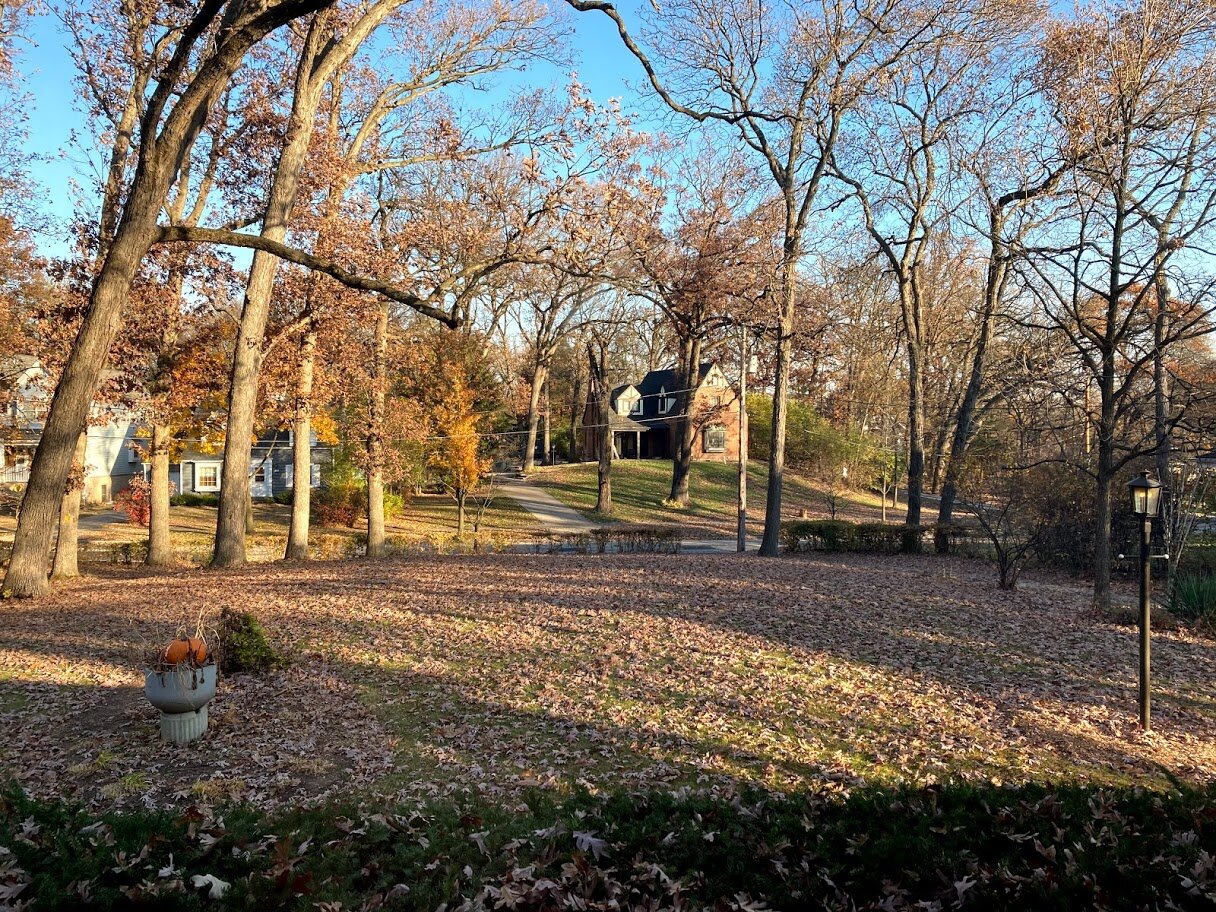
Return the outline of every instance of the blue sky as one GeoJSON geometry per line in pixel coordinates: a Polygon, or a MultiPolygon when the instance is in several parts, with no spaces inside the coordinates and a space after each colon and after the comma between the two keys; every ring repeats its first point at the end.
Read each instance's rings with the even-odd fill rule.
{"type": "MultiPolygon", "coordinates": [[[[45,14],[35,19],[30,32],[31,44],[25,48],[20,65],[25,75],[25,87],[28,94],[29,135],[26,146],[30,156],[32,174],[39,192],[38,207],[53,219],[53,226],[39,244],[48,255],[62,254],[66,250],[63,227],[70,218],[77,200],[72,191],[73,182],[87,189],[94,182],[81,147],[91,144],[77,98],[74,63],[67,50],[68,40],[56,18],[45,14]]],[[[598,102],[613,97],[621,98],[627,111],[634,108],[638,100],[628,87],[642,76],[640,66],[625,52],[611,23],[603,15],[571,14],[567,17],[573,24],[571,55],[580,80],[598,102]]],[[[565,84],[567,73],[546,65],[518,78],[508,78],[508,84],[534,86],[549,83],[565,84]]],[[[624,3],[626,11],[635,4],[624,3]]]]}

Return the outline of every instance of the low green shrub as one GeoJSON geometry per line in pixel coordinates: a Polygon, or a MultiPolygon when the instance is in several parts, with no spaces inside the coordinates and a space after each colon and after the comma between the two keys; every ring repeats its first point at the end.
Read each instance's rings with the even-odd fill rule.
{"type": "Polygon", "coordinates": [[[389,491],[385,491],[383,495],[383,509],[385,521],[391,520],[403,514],[407,505],[407,501],[405,497],[397,493],[389,491]]]}
{"type": "Polygon", "coordinates": [[[219,495],[212,493],[184,493],[171,496],[170,501],[171,505],[192,507],[207,506],[214,507],[219,505],[219,495]]]}
{"type": "Polygon", "coordinates": [[[1174,582],[1170,603],[1170,610],[1176,615],[1184,620],[1216,629],[1216,576],[1193,574],[1179,576],[1174,582]]]}
{"type": "Polygon", "coordinates": [[[114,564],[133,565],[143,563],[147,558],[148,546],[146,539],[130,542],[82,542],[78,547],[78,559],[81,563],[94,564],[114,564]]]}
{"type": "Polygon", "coordinates": [[[679,553],[681,549],[681,530],[674,526],[631,524],[620,524],[596,528],[589,532],[567,533],[555,533],[542,529],[535,530],[525,537],[530,539],[535,553],[556,553],[562,551],[573,551],[580,554],[597,553],[679,553]]]}
{"type": "Polygon", "coordinates": [[[261,624],[251,612],[243,612],[224,607],[219,617],[217,629],[219,666],[223,673],[246,672],[262,672],[286,665],[286,658],[272,646],[261,624]]]}
{"type": "Polygon", "coordinates": [[[288,489],[274,494],[272,498],[271,498],[274,503],[282,505],[289,505],[293,502],[294,496],[294,488],[288,488],[288,489]]]}
{"type": "Polygon", "coordinates": [[[855,524],[841,520],[801,520],[783,524],[782,535],[785,551],[796,552],[811,550],[842,551],[855,550],[855,524]]]}
{"type": "Polygon", "coordinates": [[[1216,888],[1210,857],[1216,834],[1216,787],[1168,791],[1031,784],[1009,787],[948,782],[924,788],[857,789],[843,796],[818,793],[784,796],[744,789],[730,799],[679,791],[529,792],[508,802],[474,795],[410,805],[341,803],[288,808],[269,816],[247,806],[128,811],[100,813],[77,804],[32,800],[14,786],[0,792],[1,885],[31,909],[386,909],[489,908],[500,895],[515,909],[687,908],[692,909],[912,909],[1071,910],[1207,909],[1216,888]],[[223,895],[211,899],[192,884],[210,875],[225,885],[223,895]]]}

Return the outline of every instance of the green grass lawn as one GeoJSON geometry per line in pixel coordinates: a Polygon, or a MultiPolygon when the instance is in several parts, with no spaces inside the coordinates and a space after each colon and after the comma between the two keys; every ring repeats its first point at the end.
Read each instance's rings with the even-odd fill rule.
{"type": "MultiPolygon", "coordinates": [[[[717,462],[694,462],[690,484],[690,505],[683,510],[664,505],[670,493],[672,464],[669,460],[615,461],[612,472],[614,511],[609,521],[651,524],[678,524],[703,537],[729,537],[735,535],[737,511],[737,465],[717,462]]],[[[538,468],[529,480],[597,522],[604,519],[593,512],[597,495],[597,465],[591,462],[538,468]]],[[[824,518],[829,515],[825,491],[806,479],[787,471],[782,504],[784,517],[793,518],[805,509],[811,517],[824,518]]],[[[762,531],[767,481],[767,464],[755,461],[749,464],[749,534],[757,535],[762,531]]],[[[848,492],[836,505],[841,518],[874,522],[881,518],[881,505],[877,497],[865,492],[848,492]]],[[[903,509],[888,509],[888,519],[893,522],[903,521],[903,509]]]]}
{"type": "MultiPolygon", "coordinates": [[[[393,519],[388,525],[390,533],[418,539],[455,534],[458,526],[457,509],[452,497],[441,494],[425,494],[413,497],[402,515],[393,519]]],[[[519,533],[535,529],[538,522],[533,516],[505,495],[497,494],[481,518],[480,535],[510,538],[517,537],[519,533]]],[[[471,535],[477,507],[470,502],[466,511],[467,533],[471,535]]]]}

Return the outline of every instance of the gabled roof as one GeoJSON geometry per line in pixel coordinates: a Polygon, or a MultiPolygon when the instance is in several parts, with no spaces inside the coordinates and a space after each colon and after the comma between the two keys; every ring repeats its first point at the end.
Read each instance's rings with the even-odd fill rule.
{"type": "MultiPolygon", "coordinates": [[[[678,374],[675,368],[649,371],[636,386],[643,396],[654,396],[664,389],[669,392],[674,392],[678,387],[678,374]]],[[[698,381],[698,385],[705,379],[714,366],[711,362],[705,362],[700,365],[698,381]]]]}
{"type": "MultiPolygon", "coordinates": [[[[673,368],[649,371],[637,384],[625,384],[613,390],[611,401],[615,411],[619,395],[632,386],[642,395],[642,413],[631,416],[645,425],[667,420],[670,413],[659,411],[664,392],[671,396],[675,395],[680,388],[677,370],[673,368]]],[[[704,381],[714,366],[712,362],[705,362],[700,365],[698,381],[698,387],[704,381]]]]}
{"type": "Polygon", "coordinates": [[[613,431],[632,432],[645,432],[652,429],[649,425],[643,424],[628,417],[620,415],[614,411],[610,413],[609,426],[613,431]]]}

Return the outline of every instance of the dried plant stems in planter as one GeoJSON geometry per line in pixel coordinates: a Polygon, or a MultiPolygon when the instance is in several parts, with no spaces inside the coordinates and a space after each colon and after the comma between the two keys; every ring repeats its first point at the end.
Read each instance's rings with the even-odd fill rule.
{"type": "Polygon", "coordinates": [[[217,685],[217,667],[202,637],[182,636],[172,641],[158,653],[145,671],[145,693],[152,705],[161,711],[160,731],[162,739],[181,745],[187,744],[202,736],[208,727],[208,705],[215,696],[217,685]]]}

